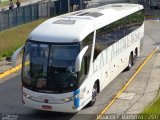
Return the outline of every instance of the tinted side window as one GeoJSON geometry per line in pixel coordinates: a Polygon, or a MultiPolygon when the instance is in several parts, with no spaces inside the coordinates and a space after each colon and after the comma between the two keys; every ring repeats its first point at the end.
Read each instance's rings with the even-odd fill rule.
{"type": "Polygon", "coordinates": [[[84,39],[82,42],[82,48],[88,45],[92,45],[93,41],[93,35],[94,33],[93,32],[90,34],[85,38],[84,39]]]}
{"type": "Polygon", "coordinates": [[[94,61],[100,53],[105,49],[121,39],[135,30],[143,24],[144,18],[144,14],[142,10],[140,11],[139,11],[123,18],[110,24],[110,25],[105,26],[97,30],[96,37],[95,45],[94,56],[94,61]]]}
{"type": "Polygon", "coordinates": [[[88,46],[88,48],[82,60],[81,69],[81,70],[78,74],[79,84],[81,84],[87,75],[89,70],[90,65],[89,67],[91,57],[91,53],[93,40],[93,33],[89,34],[82,42],[82,47],[81,45],[82,48],[86,46],[88,46]]]}

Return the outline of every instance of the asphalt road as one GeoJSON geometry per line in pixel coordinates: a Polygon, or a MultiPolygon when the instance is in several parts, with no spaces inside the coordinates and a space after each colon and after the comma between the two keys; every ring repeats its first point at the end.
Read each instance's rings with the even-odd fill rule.
{"type": "Polygon", "coordinates": [[[1,113],[0,119],[7,115],[6,114],[10,115],[15,114],[13,115],[18,115],[18,120],[66,120],[70,119],[75,120],[83,120],[83,119],[87,120],[91,120],[96,119],[97,116],[112,99],[124,85],[134,73],[138,68],[143,61],[145,60],[148,55],[156,46],[160,45],[160,41],[159,37],[160,33],[159,28],[160,30],[160,24],[156,21],[146,21],[145,24],[145,35],[143,39],[144,41],[144,45],[143,50],[141,54],[138,58],[136,64],[132,67],[131,71],[123,72],[113,81],[99,94],[98,94],[96,103],[93,107],[89,107],[87,106],[79,112],[75,114],[60,113],[54,112],[48,112],[40,111],[29,108],[23,106],[21,99],[22,96],[21,91],[21,81],[20,72],[15,73],[12,75],[0,80],[0,115],[1,113]]]}

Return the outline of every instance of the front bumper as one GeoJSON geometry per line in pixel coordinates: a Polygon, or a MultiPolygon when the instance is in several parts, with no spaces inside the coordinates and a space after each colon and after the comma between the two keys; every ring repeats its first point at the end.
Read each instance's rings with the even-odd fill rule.
{"type": "Polygon", "coordinates": [[[67,93],[59,94],[51,94],[41,93],[33,91],[30,90],[23,87],[23,102],[25,106],[35,109],[47,111],[51,111],[62,112],[74,113],[80,111],[81,107],[80,106],[80,100],[79,98],[75,99],[71,100],[73,99],[65,101],[64,99],[79,94],[79,90],[67,93]]]}
{"type": "Polygon", "coordinates": [[[74,102],[73,101],[64,103],[62,104],[53,104],[41,103],[33,101],[23,96],[24,105],[27,107],[28,107],[39,110],[48,111],[62,112],[73,113],[80,111],[80,109],[79,108],[75,108],[74,106],[74,102]],[[42,107],[43,106],[51,106],[51,108],[47,109],[42,107]]]}

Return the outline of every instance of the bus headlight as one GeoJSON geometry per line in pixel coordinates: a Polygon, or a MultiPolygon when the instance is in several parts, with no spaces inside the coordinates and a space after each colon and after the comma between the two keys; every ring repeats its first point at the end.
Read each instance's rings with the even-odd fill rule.
{"type": "Polygon", "coordinates": [[[30,98],[32,97],[28,94],[24,92],[23,93],[23,94],[25,97],[29,99],[30,98]]]}
{"type": "Polygon", "coordinates": [[[60,99],[63,100],[65,102],[69,102],[73,100],[73,97],[68,97],[70,98],[60,99]]]}
{"type": "Polygon", "coordinates": [[[84,95],[82,94],[78,94],[76,95],[68,98],[62,99],[60,99],[66,102],[68,102],[73,101],[73,100],[78,98],[81,99],[82,99],[84,95]]]}

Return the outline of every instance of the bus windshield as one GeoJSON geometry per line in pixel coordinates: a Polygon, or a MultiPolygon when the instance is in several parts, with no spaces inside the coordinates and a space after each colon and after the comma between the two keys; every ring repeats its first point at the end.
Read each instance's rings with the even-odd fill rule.
{"type": "Polygon", "coordinates": [[[27,42],[25,47],[25,51],[23,59],[22,77],[24,86],[33,90],[48,92],[46,91],[55,92],[64,92],[71,91],[76,88],[77,82],[77,76],[75,72],[75,62],[80,50],[80,47],[78,43],[66,44],[45,44],[37,43],[27,42]]]}

